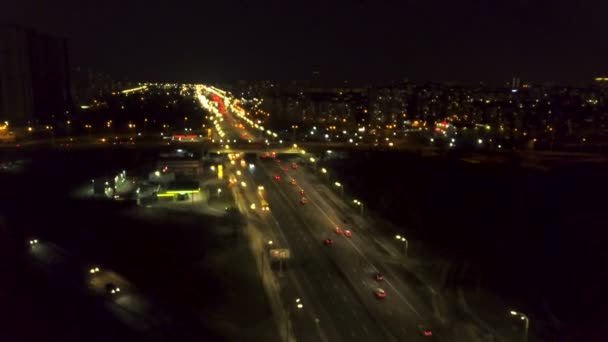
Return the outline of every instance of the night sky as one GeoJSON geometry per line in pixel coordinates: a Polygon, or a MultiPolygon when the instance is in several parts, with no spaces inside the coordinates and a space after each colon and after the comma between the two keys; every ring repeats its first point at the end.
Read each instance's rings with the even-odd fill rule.
{"type": "Polygon", "coordinates": [[[187,2],[181,1],[101,1],[59,0],[55,1],[21,0],[2,4],[0,23],[15,24],[68,38],[72,64],[106,72],[117,78],[165,81],[229,81],[239,79],[309,79],[315,70],[325,79],[379,80],[408,78],[417,81],[439,81],[503,83],[518,74],[523,81],[589,82],[594,76],[608,74],[608,1],[540,0],[443,1],[431,0],[370,1],[241,1],[227,0],[187,2]]]}

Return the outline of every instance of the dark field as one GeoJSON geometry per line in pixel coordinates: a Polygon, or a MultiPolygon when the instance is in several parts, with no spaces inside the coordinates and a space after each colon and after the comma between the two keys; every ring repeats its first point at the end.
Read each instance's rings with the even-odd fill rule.
{"type": "Polygon", "coordinates": [[[592,341],[608,336],[606,325],[608,296],[605,291],[608,281],[604,264],[608,257],[606,223],[607,164],[555,164],[552,171],[539,171],[508,165],[469,164],[454,158],[427,158],[395,153],[351,154],[347,159],[334,161],[330,167],[346,185],[347,192],[353,193],[370,207],[394,223],[409,236],[415,258],[417,240],[431,249],[417,252],[419,258],[440,256],[453,262],[453,286],[485,290],[499,294],[515,307],[528,312],[533,323],[567,340],[592,341]]]}
{"type": "Polygon", "coordinates": [[[66,341],[136,341],[140,340],[201,341],[275,341],[276,329],[246,241],[242,236],[234,236],[223,217],[208,216],[194,212],[138,207],[128,203],[99,199],[79,200],[67,198],[69,190],[98,176],[111,175],[122,169],[130,170],[153,163],[155,153],[115,150],[38,153],[29,157],[32,161],[21,174],[1,174],[0,181],[4,195],[1,200],[0,215],[4,217],[6,233],[2,240],[4,256],[1,261],[3,282],[0,291],[3,297],[1,341],[61,340],[66,341]],[[153,336],[144,337],[134,333],[105,310],[102,301],[84,292],[78,284],[84,276],[70,276],[80,270],[70,265],[90,264],[92,262],[121,274],[169,318],[153,336]],[[29,265],[24,251],[25,239],[33,235],[42,241],[52,241],[68,252],[73,260],[49,278],[29,265]]]}

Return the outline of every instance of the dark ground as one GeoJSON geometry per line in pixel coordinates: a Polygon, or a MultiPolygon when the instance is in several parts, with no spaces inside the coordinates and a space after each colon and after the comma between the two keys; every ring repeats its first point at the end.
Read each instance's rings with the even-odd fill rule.
{"type": "Polygon", "coordinates": [[[0,174],[0,184],[4,194],[0,201],[0,216],[4,217],[6,232],[1,240],[3,257],[0,263],[3,280],[0,286],[2,305],[0,312],[0,341],[27,341],[50,340],[75,341],[137,341],[142,339],[113,318],[94,300],[62,286],[62,281],[49,282],[28,266],[22,251],[24,238],[34,235],[42,240],[50,240],[83,259],[92,260],[123,275],[173,319],[165,337],[172,341],[275,341],[276,332],[262,286],[245,240],[229,233],[223,218],[169,211],[101,200],[76,200],[67,198],[67,190],[96,176],[113,174],[116,170],[133,168],[153,162],[154,153],[118,150],[101,152],[81,151],[37,154],[23,174],[14,175],[0,174]]]}
{"type": "Polygon", "coordinates": [[[455,158],[425,158],[399,153],[361,154],[342,160],[334,160],[330,167],[346,185],[347,191],[358,195],[366,204],[403,229],[412,241],[421,241],[431,246],[436,254],[454,261],[455,273],[464,272],[464,279],[451,286],[477,287],[495,292],[529,315],[537,328],[542,324],[540,334],[561,336],[559,340],[586,341],[605,340],[608,336],[607,325],[608,279],[604,264],[608,257],[606,223],[607,164],[562,164],[547,172],[520,168],[515,165],[489,165],[464,163],[455,158]],[[552,322],[550,313],[559,320],[552,322]]]}

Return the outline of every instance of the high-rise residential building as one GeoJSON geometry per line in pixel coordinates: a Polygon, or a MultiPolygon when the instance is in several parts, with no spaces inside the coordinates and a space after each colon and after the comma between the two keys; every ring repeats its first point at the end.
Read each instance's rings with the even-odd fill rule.
{"type": "Polygon", "coordinates": [[[48,122],[59,116],[66,114],[71,105],[69,69],[68,64],[67,43],[65,39],[54,37],[31,30],[10,26],[0,27],[0,121],[8,121],[12,124],[18,125],[30,122],[48,122]]]}

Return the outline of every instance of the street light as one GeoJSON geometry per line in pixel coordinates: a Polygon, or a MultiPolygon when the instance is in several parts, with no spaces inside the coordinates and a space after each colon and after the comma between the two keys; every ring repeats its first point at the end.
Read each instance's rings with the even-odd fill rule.
{"type": "Polygon", "coordinates": [[[327,173],[327,170],[324,168],[322,168],[321,171],[324,175],[325,174],[327,173]]]}
{"type": "Polygon", "coordinates": [[[520,317],[520,319],[525,321],[524,341],[525,342],[527,342],[528,338],[529,323],[530,323],[528,316],[527,316],[524,314],[523,313],[512,310],[510,312],[511,315],[520,317]]]}
{"type": "Polygon", "coordinates": [[[344,188],[342,184],[338,182],[336,182],[334,183],[336,187],[340,188],[341,193],[341,197],[344,198],[344,188]]]}
{"type": "Polygon", "coordinates": [[[317,167],[317,162],[316,164],[317,160],[315,158],[311,157],[310,156],[309,161],[313,164],[313,168],[316,173],[317,167]]]}
{"type": "Polygon", "coordinates": [[[299,128],[298,125],[292,125],[291,127],[293,132],[292,139],[292,141],[295,141],[296,139],[296,130],[299,128]]]}
{"type": "MultiPolygon", "coordinates": [[[[287,313],[286,328],[285,335],[286,341],[289,341],[289,334],[290,328],[289,330],[290,324],[290,318],[292,311],[293,307],[289,304],[287,307],[287,313]]],[[[295,307],[299,310],[303,309],[303,304],[300,298],[296,298],[295,301],[295,307]]]]}
{"type": "Polygon", "coordinates": [[[407,257],[409,246],[409,242],[405,237],[400,235],[396,235],[395,238],[399,241],[404,242],[405,250],[405,254],[407,257]]]}
{"type": "Polygon", "coordinates": [[[222,190],[223,189],[219,188],[217,190],[217,196],[219,199],[222,190]]]}
{"type": "Polygon", "coordinates": [[[353,202],[354,203],[359,206],[360,206],[361,210],[361,215],[363,215],[364,211],[364,204],[360,201],[356,199],[354,199],[353,202]]]}

